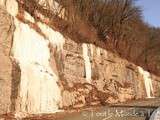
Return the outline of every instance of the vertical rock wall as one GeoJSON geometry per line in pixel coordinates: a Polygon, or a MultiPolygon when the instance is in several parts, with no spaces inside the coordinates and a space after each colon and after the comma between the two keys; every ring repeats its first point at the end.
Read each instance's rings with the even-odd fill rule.
{"type": "MultiPolygon", "coordinates": [[[[7,51],[6,57],[8,57],[6,62],[9,62],[9,57],[12,57],[12,62],[13,66],[7,66],[8,63],[1,67],[8,67],[7,71],[8,76],[12,79],[6,78],[2,76],[3,80],[1,82],[5,84],[1,91],[5,96],[5,88],[9,91],[9,95],[5,97],[8,101],[11,100],[8,105],[6,109],[15,111],[17,113],[30,113],[34,114],[41,113],[46,113],[55,112],[59,111],[59,107],[61,103],[61,93],[60,88],[58,84],[59,77],[57,73],[57,70],[55,66],[51,66],[52,62],[51,64],[50,60],[56,61],[53,55],[51,59],[51,52],[49,46],[52,46],[53,50],[60,54],[63,48],[64,40],[63,36],[59,33],[54,31],[45,25],[39,23],[35,24],[33,19],[30,15],[25,12],[21,16],[21,20],[17,17],[18,13],[18,3],[14,0],[7,0],[1,3],[3,6],[12,17],[11,21],[12,21],[15,26],[14,34],[13,31],[11,37],[13,37],[12,52],[11,50],[12,55],[6,50],[11,48],[11,43],[7,43],[6,45],[8,48],[2,48],[2,51],[5,50],[7,51]],[[28,23],[24,22],[28,20],[28,23]],[[8,88],[6,87],[9,83],[8,88]],[[5,78],[6,80],[4,83],[5,78]]],[[[7,37],[3,36],[4,40],[0,43],[4,44],[7,42],[9,33],[11,28],[5,31],[5,28],[1,30],[8,33],[5,33],[7,37]]],[[[7,24],[4,19],[3,19],[2,23],[7,24]]],[[[12,42],[10,38],[8,42],[12,42]]],[[[5,56],[4,58],[2,54],[2,56],[5,61],[5,56]]],[[[8,25],[12,25],[10,22],[8,25]]],[[[4,27],[9,27],[7,25],[4,27]]],[[[0,99],[3,100],[3,98],[0,99]]]]}
{"type": "Polygon", "coordinates": [[[18,12],[18,8],[15,0],[11,0],[10,2],[2,2],[1,4],[6,3],[6,9],[11,16],[10,17],[4,9],[0,9],[0,18],[2,18],[0,24],[0,55],[2,59],[0,59],[0,87],[0,108],[0,112],[7,112],[9,109],[17,112],[32,113],[31,114],[57,112],[61,109],[76,108],[94,105],[105,105],[109,103],[122,102],[138,99],[143,99],[147,97],[159,97],[160,83],[159,77],[151,74],[139,67],[125,60],[110,52],[91,44],[83,43],[78,43],[67,38],[64,38],[62,34],[53,30],[46,25],[39,22],[35,22],[33,18],[28,13],[24,12],[20,19],[16,16],[18,12]],[[12,46],[12,54],[9,54],[11,49],[12,46]],[[13,39],[13,45],[12,42],[12,37],[13,39]]]}
{"type": "Polygon", "coordinates": [[[125,60],[110,52],[103,49],[90,44],[82,43],[77,43],[72,40],[67,39],[64,48],[64,62],[63,60],[64,67],[64,79],[68,85],[62,92],[63,103],[64,107],[80,107],[88,105],[102,104],[120,102],[124,102],[130,100],[149,98],[158,96],[158,94],[159,78],[153,75],[146,71],[144,71],[141,67],[142,73],[137,66],[125,60]]]}
{"type": "Polygon", "coordinates": [[[11,99],[12,81],[12,64],[11,60],[9,56],[10,56],[11,45],[12,43],[12,39],[14,27],[11,20],[11,16],[5,11],[3,7],[0,7],[0,113],[2,113],[9,112],[11,103],[11,99]]]}

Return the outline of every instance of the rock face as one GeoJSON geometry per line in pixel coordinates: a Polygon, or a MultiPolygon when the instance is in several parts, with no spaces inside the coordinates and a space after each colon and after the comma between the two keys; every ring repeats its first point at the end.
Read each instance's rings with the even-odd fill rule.
{"type": "Polygon", "coordinates": [[[123,59],[112,53],[101,48],[99,48],[93,45],[84,43],[77,43],[72,40],[67,39],[64,48],[64,58],[63,62],[64,70],[63,76],[64,74],[63,80],[66,84],[63,92],[62,90],[62,95],[64,106],[68,106],[76,107],[88,105],[101,104],[119,102],[124,102],[128,100],[140,99],[148,97],[148,98],[153,97],[159,96],[156,91],[157,88],[152,87],[160,84],[157,81],[159,78],[153,75],[139,67],[123,59]],[[84,56],[84,44],[85,44],[85,50],[86,52],[84,56]],[[87,72],[85,71],[87,67],[87,72]],[[88,62],[86,65],[86,61],[88,62]]]}
{"type": "Polygon", "coordinates": [[[11,16],[3,9],[5,8],[0,8],[0,113],[8,112],[10,109],[11,101],[10,97],[11,99],[12,82],[12,63],[10,57],[11,44],[12,44],[13,29],[14,27],[12,23],[11,16]]]}
{"type": "MultiPolygon", "coordinates": [[[[129,62],[110,52],[91,44],[85,43],[78,43],[68,38],[64,38],[62,34],[53,30],[46,25],[39,22],[35,22],[33,18],[29,14],[25,12],[18,17],[16,12],[16,3],[14,10],[12,6],[6,7],[8,12],[12,14],[12,19],[4,9],[0,9],[0,18],[2,18],[0,24],[0,58],[0,81],[0,96],[0,113],[11,111],[36,114],[39,113],[45,113],[56,112],[61,109],[77,108],[94,105],[104,105],[109,103],[124,102],[129,101],[127,100],[142,99],[148,97],[159,97],[159,77],[156,76],[129,62]],[[9,54],[12,48],[11,54],[9,54]]],[[[16,1],[12,0],[13,4],[16,1]]]]}

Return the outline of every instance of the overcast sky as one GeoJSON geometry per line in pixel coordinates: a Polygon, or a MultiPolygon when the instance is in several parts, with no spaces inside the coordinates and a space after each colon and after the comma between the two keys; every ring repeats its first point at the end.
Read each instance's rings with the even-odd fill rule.
{"type": "Polygon", "coordinates": [[[144,19],[145,21],[153,26],[160,27],[160,0],[137,0],[136,4],[142,7],[144,19]]]}

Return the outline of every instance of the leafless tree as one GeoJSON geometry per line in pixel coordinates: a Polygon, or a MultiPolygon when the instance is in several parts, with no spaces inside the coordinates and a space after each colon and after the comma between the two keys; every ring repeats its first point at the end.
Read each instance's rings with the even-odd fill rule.
{"type": "Polygon", "coordinates": [[[144,66],[151,71],[155,72],[156,71],[160,71],[160,67],[158,68],[156,67],[159,62],[160,55],[156,53],[160,52],[159,51],[160,37],[158,34],[160,33],[158,29],[154,29],[145,23],[143,21],[141,15],[141,9],[135,5],[133,0],[17,0],[20,8],[28,12],[34,17],[36,21],[40,21],[49,25],[51,28],[61,32],[65,36],[77,41],[84,42],[90,42],[105,48],[114,52],[116,51],[120,56],[125,58],[135,63],[140,65],[145,64],[144,66]],[[150,60],[151,56],[154,58],[154,62],[150,60]]]}

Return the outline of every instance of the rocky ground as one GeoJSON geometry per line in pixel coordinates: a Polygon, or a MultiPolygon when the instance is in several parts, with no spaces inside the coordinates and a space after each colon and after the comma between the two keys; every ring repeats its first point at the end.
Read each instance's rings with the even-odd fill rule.
{"type": "MultiPolygon", "coordinates": [[[[145,99],[147,100],[142,100],[132,101],[127,103],[111,105],[112,106],[98,107],[99,106],[95,107],[86,108],[79,110],[81,109],[73,110],[68,110],[63,112],[52,114],[47,114],[31,115],[28,117],[22,119],[25,120],[149,120],[149,118],[153,111],[160,106],[160,99],[145,99]]],[[[0,120],[16,120],[12,114],[4,114],[6,115],[1,115],[0,120]]]]}

